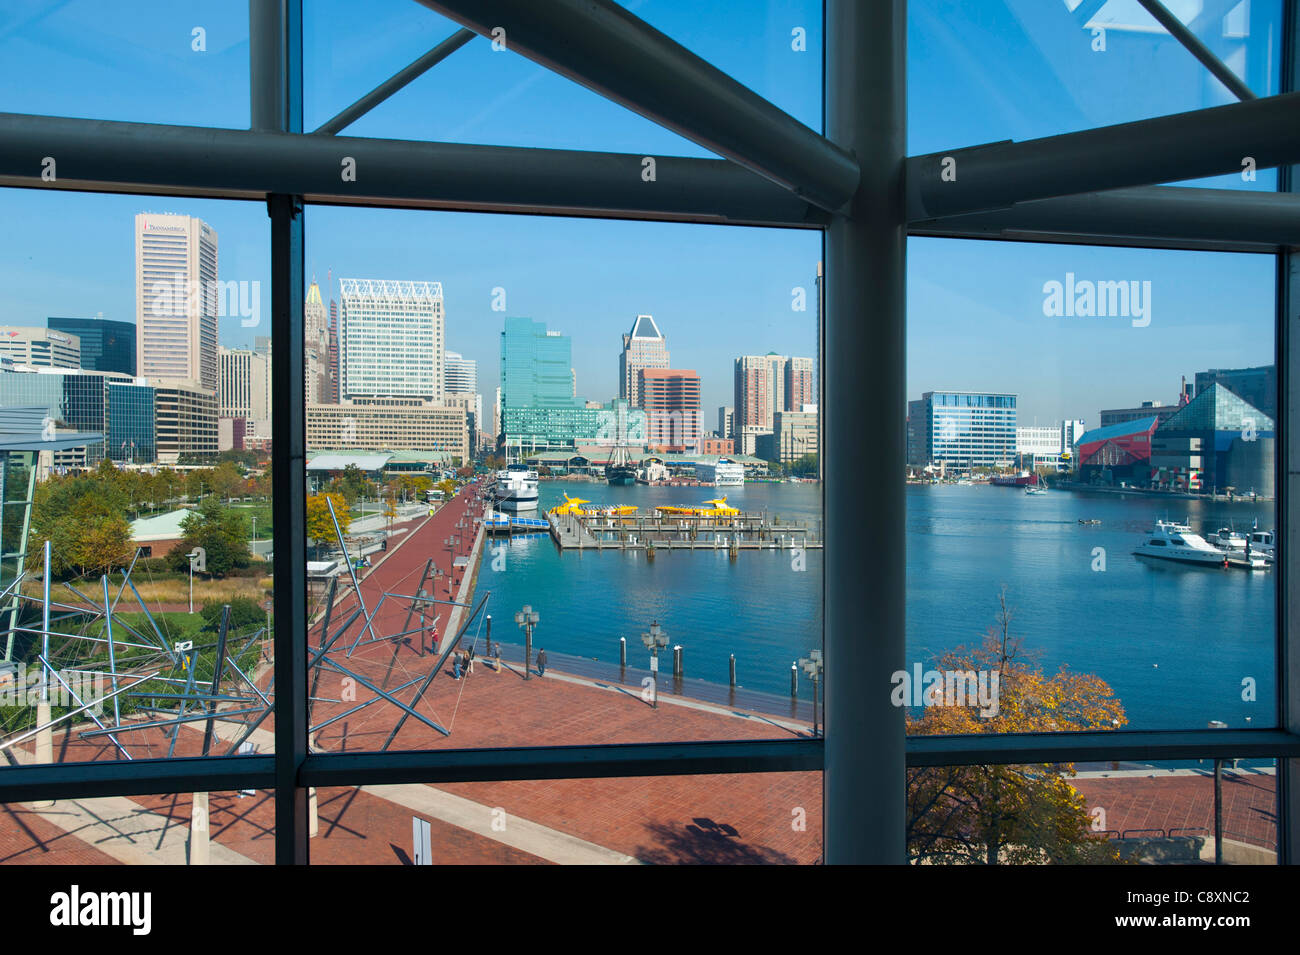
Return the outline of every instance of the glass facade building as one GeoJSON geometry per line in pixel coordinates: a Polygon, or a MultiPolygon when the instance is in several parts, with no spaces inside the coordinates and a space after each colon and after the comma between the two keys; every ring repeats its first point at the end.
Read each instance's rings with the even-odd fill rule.
{"type": "Polygon", "coordinates": [[[921,420],[913,425],[913,435],[924,434],[927,462],[958,468],[1007,467],[1014,463],[1016,452],[1016,395],[961,392],[925,392],[919,402],[911,403],[913,415],[919,414],[921,420]]]}
{"type": "Polygon", "coordinates": [[[156,460],[155,390],[152,386],[121,382],[109,382],[107,387],[106,455],[113,461],[131,464],[151,463],[156,460]]]}
{"type": "Polygon", "coordinates": [[[136,327],[132,323],[94,318],[58,317],[52,316],[47,319],[48,328],[78,336],[81,344],[81,369],[112,372],[134,376],[136,372],[136,327]]]}

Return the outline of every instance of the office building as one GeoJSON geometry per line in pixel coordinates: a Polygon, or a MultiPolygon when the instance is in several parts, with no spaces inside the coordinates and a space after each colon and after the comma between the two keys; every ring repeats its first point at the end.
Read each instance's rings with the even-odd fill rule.
{"type": "Polygon", "coordinates": [[[639,373],[645,369],[663,369],[669,367],[669,355],[666,344],[666,339],[650,315],[638,315],[629,333],[623,335],[619,362],[620,398],[626,399],[634,409],[642,407],[639,373]]]}
{"type": "Polygon", "coordinates": [[[639,372],[638,391],[646,418],[646,443],[652,449],[671,452],[697,451],[701,432],[700,411],[700,377],[694,370],[643,368],[639,372]]]}
{"type": "Polygon", "coordinates": [[[338,301],[331,298],[329,305],[328,349],[329,381],[327,402],[337,403],[339,399],[339,350],[338,301]]]}
{"type": "Polygon", "coordinates": [[[1016,394],[1006,394],[948,391],[924,392],[919,401],[909,402],[909,445],[925,443],[914,449],[925,464],[942,464],[948,469],[1005,468],[1013,465],[1016,454],[1016,394]]]}
{"type": "Polygon", "coordinates": [[[219,363],[218,418],[241,418],[247,420],[249,433],[265,437],[271,437],[271,388],[269,376],[269,361],[267,357],[254,351],[220,348],[219,363]]]}
{"type": "Polygon", "coordinates": [[[80,340],[80,368],[136,376],[137,348],[136,326],[129,322],[93,318],[51,317],[47,319],[48,328],[70,335],[74,335],[80,340]]]}
{"type": "Polygon", "coordinates": [[[465,359],[460,353],[448,351],[445,355],[444,366],[444,394],[449,399],[453,396],[460,398],[471,396],[473,400],[467,407],[462,400],[457,402],[456,406],[465,407],[474,414],[474,429],[481,429],[484,424],[482,410],[482,396],[478,392],[477,361],[470,359],[465,359]]]}
{"type": "Polygon", "coordinates": [[[132,383],[129,377],[75,369],[35,368],[24,370],[0,370],[0,408],[39,407],[43,409],[43,421],[52,427],[54,435],[61,431],[96,433],[96,442],[90,445],[59,448],[49,463],[54,467],[82,468],[95,466],[105,455],[104,441],[109,412],[107,385],[113,381],[132,383]]]}
{"type": "Polygon", "coordinates": [[[11,359],[14,363],[35,367],[81,369],[81,345],[79,336],[45,328],[31,327],[0,326],[0,357],[11,359]]]}
{"type": "Polygon", "coordinates": [[[210,463],[219,451],[217,401],[215,392],[202,388],[187,380],[152,379],[148,382],[155,388],[155,408],[157,459],[160,464],[210,463]]]}
{"type": "Polygon", "coordinates": [[[779,411],[775,413],[773,433],[757,437],[756,445],[757,456],[765,460],[788,464],[794,462],[807,455],[817,455],[819,451],[819,429],[818,414],[814,405],[805,405],[810,410],[796,411],[779,411]]]}
{"type": "Polygon", "coordinates": [[[442,285],[436,282],[358,279],[340,279],[340,400],[346,404],[361,399],[388,398],[440,403],[444,392],[444,313],[442,285]]]}
{"type": "Polygon", "coordinates": [[[107,381],[107,412],[105,452],[115,463],[131,465],[152,464],[157,458],[155,403],[155,389],[138,378],[130,381],[111,379],[107,381]]]}
{"type": "Polygon", "coordinates": [[[799,412],[806,405],[812,405],[818,402],[814,363],[813,358],[799,357],[791,357],[785,361],[784,374],[784,398],[781,410],[799,412]]]}
{"type": "Polygon", "coordinates": [[[140,213],[135,218],[136,308],[137,350],[136,373],[142,377],[190,381],[215,393],[218,386],[217,350],[218,344],[218,313],[223,303],[240,296],[238,288],[222,288],[218,283],[218,235],[205,221],[185,215],[140,213]]]}
{"type": "Polygon", "coordinates": [[[726,439],[730,439],[734,438],[734,412],[731,407],[721,406],[718,409],[718,427],[717,434],[719,438],[726,439]]]}
{"type": "Polygon", "coordinates": [[[353,405],[308,405],[306,409],[306,446],[314,450],[434,451],[447,453],[462,463],[469,459],[468,425],[464,408],[439,407],[397,399],[361,400],[353,405]]]}

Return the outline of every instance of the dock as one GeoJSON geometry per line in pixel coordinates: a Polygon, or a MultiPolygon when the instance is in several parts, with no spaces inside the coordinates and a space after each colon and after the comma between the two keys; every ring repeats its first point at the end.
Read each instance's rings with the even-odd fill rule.
{"type": "Polygon", "coordinates": [[[821,549],[823,544],[815,530],[803,523],[783,521],[763,515],[741,515],[732,517],[692,516],[683,515],[621,516],[566,514],[547,514],[547,521],[552,539],[561,549],[666,550],[713,550],[733,552],[748,550],[821,549]]]}

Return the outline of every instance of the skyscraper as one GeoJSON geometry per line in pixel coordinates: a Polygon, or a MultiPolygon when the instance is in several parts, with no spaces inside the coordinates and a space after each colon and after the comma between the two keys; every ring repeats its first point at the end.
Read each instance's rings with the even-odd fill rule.
{"type": "Polygon", "coordinates": [[[81,343],[81,368],[136,376],[137,348],[136,326],[129,322],[92,318],[48,317],[47,324],[50,329],[78,336],[81,343]]]}
{"type": "Polygon", "coordinates": [[[219,381],[218,416],[224,418],[241,418],[257,423],[250,432],[264,437],[270,436],[271,396],[268,359],[265,355],[249,350],[219,348],[219,381]]]}
{"type": "Polygon", "coordinates": [[[218,283],[218,235],[201,219],[183,215],[142,213],[135,216],[137,374],[144,377],[191,381],[215,393],[218,386],[217,349],[219,303],[223,292],[218,283]]]}
{"type": "Polygon", "coordinates": [[[633,408],[641,408],[641,397],[639,391],[639,371],[648,368],[669,368],[669,357],[665,338],[650,315],[637,315],[630,333],[623,335],[623,346],[620,355],[620,397],[628,400],[633,408]]]}
{"type": "Polygon", "coordinates": [[[329,371],[328,402],[336,404],[339,400],[339,377],[338,302],[332,297],[329,304],[328,353],[329,371]]]}
{"type": "Polygon", "coordinates": [[[646,416],[646,442],[649,447],[670,452],[698,452],[700,432],[700,378],[694,370],[658,369],[642,369],[640,373],[640,392],[646,416]]]}
{"type": "Polygon", "coordinates": [[[801,412],[804,406],[817,404],[816,383],[814,376],[814,362],[812,358],[792,357],[785,362],[784,379],[784,401],[782,411],[801,412]]]}
{"type": "Polygon", "coordinates": [[[339,336],[340,400],[345,403],[368,398],[401,398],[438,404],[444,395],[444,316],[442,284],[436,282],[353,279],[340,279],[340,332],[339,336]]]}
{"type": "MultiPolygon", "coordinates": [[[[477,431],[483,429],[482,397],[477,390],[477,361],[470,359],[465,359],[460,353],[447,351],[445,355],[444,386],[444,401],[450,406],[465,407],[468,412],[472,412],[472,428],[477,431]]],[[[476,434],[470,434],[472,448],[476,439],[476,434]]]]}
{"type": "Polygon", "coordinates": [[[326,311],[318,284],[313,280],[309,287],[304,307],[304,391],[306,404],[318,404],[327,400],[329,387],[329,342],[326,311]]]}

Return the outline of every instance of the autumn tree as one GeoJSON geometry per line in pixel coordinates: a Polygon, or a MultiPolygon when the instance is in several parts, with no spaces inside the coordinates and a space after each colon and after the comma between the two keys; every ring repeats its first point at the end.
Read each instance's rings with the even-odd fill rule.
{"type": "Polygon", "coordinates": [[[340,530],[345,535],[349,529],[351,517],[349,505],[342,495],[333,493],[321,493],[308,496],[306,504],[307,539],[319,547],[326,547],[338,540],[326,499],[332,502],[340,530]]]}
{"type": "MultiPolygon", "coordinates": [[[[1108,840],[1092,832],[1085,799],[1067,781],[1076,772],[1073,764],[927,767],[907,771],[907,846],[911,861],[934,864],[1116,863],[1119,854],[1108,840]]],[[[908,733],[920,735],[960,735],[1112,730],[1126,723],[1123,707],[1107,683],[1094,675],[1075,673],[1064,665],[1051,677],[1021,657],[1021,640],[1010,632],[1015,611],[1008,606],[1005,586],[1000,595],[997,621],[977,647],[958,647],[940,657],[934,669],[941,674],[986,674],[989,687],[997,673],[996,706],[982,709],[979,700],[966,699],[964,706],[945,699],[945,705],[927,705],[919,718],[908,718],[908,733]]]]}
{"type": "Polygon", "coordinates": [[[251,561],[247,525],[244,517],[238,511],[224,504],[215,495],[204,498],[197,508],[191,511],[181,522],[183,538],[170,555],[173,568],[187,571],[190,565],[188,554],[196,548],[205,550],[205,570],[210,576],[223,577],[232,570],[248,566],[251,561]]]}
{"type": "Polygon", "coordinates": [[[129,499],[120,487],[110,463],[110,472],[102,469],[90,474],[71,477],[55,477],[38,485],[33,499],[28,550],[35,555],[42,549],[46,540],[51,542],[51,561],[53,573],[61,575],[101,574],[128,563],[134,552],[129,525],[124,515],[129,499]]]}

